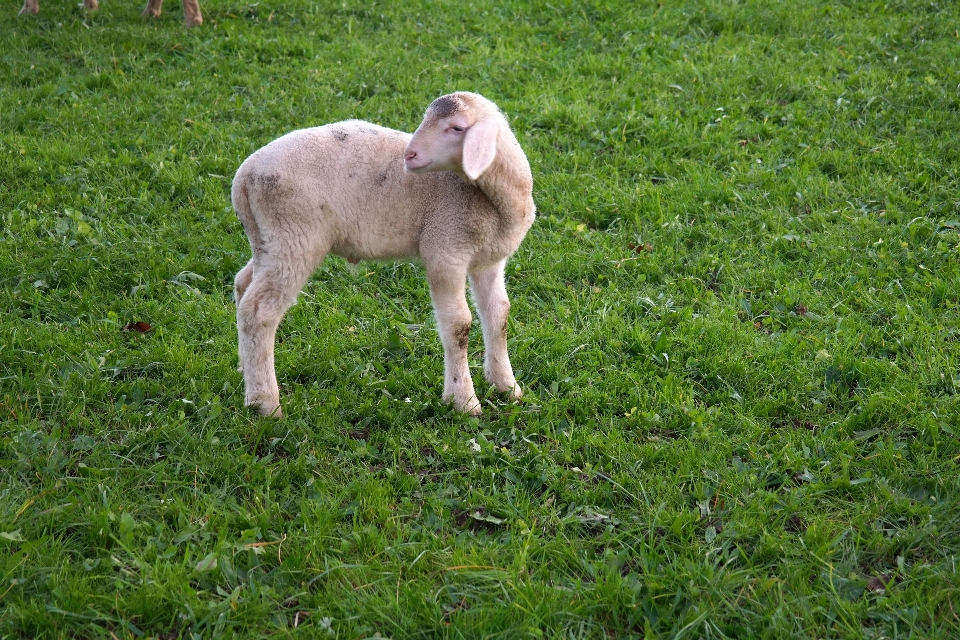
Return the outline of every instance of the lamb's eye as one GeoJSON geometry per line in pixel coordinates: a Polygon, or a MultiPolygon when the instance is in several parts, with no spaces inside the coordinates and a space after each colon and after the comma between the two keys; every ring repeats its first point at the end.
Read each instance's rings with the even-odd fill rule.
{"type": "Polygon", "coordinates": [[[456,132],[462,132],[465,130],[461,127],[457,126],[452,126],[451,128],[456,132]]]}

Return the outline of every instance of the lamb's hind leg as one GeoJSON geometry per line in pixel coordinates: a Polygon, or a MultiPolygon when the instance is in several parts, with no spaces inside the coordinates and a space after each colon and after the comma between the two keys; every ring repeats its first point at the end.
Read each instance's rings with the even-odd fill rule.
{"type": "MultiPolygon", "coordinates": [[[[202,16],[198,0],[184,0],[183,5],[185,23],[187,27],[198,26],[203,23],[202,16]]],[[[148,4],[142,13],[143,17],[160,17],[162,10],[162,4],[163,0],[148,0],[148,4]]]]}
{"type": "Polygon", "coordinates": [[[162,12],[162,4],[163,0],[149,0],[147,5],[142,13],[142,16],[147,17],[159,17],[162,12]]]}
{"type": "Polygon", "coordinates": [[[185,24],[188,27],[198,26],[203,24],[202,15],[198,0],[184,0],[183,4],[185,24]]]}
{"type": "Polygon", "coordinates": [[[35,15],[39,13],[39,0],[25,0],[22,8],[19,13],[21,15],[27,14],[31,15],[35,15]]]}
{"type": "Polygon", "coordinates": [[[240,362],[245,384],[245,405],[255,407],[261,415],[278,417],[282,416],[279,399],[279,389],[275,372],[274,349],[276,330],[285,313],[292,305],[316,264],[299,257],[271,255],[269,264],[258,263],[253,269],[251,280],[245,291],[241,292],[237,307],[237,319],[240,362]]]}
{"type": "Polygon", "coordinates": [[[236,274],[234,282],[235,302],[239,303],[250,284],[252,280],[254,272],[254,260],[252,259],[236,274]]]}
{"type": "Polygon", "coordinates": [[[504,279],[504,270],[505,262],[501,263],[470,274],[470,280],[477,311],[481,321],[485,348],[484,361],[485,379],[499,391],[508,393],[512,399],[519,399],[523,394],[515,378],[508,353],[506,334],[510,304],[506,291],[504,279]]]}
{"type": "MultiPolygon", "coordinates": [[[[234,282],[234,299],[235,303],[239,308],[239,304],[252,280],[254,272],[254,260],[252,259],[236,274],[234,282]]],[[[242,367],[244,358],[243,353],[243,341],[238,341],[238,350],[239,354],[238,365],[238,371],[243,371],[242,367]]]]}

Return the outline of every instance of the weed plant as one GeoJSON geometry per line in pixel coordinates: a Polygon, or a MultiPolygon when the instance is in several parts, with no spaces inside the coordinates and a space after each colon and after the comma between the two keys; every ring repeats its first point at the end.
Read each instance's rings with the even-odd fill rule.
{"type": "MultiPolygon", "coordinates": [[[[954,638],[960,636],[960,440],[960,198],[958,194],[960,10],[955,3],[900,0],[486,2],[264,1],[207,3],[203,27],[186,31],[176,3],[154,22],[140,17],[137,3],[108,0],[97,13],[46,0],[38,17],[20,17],[10,0],[0,21],[0,501],[0,637],[387,637],[954,638]],[[422,270],[414,263],[323,263],[279,329],[277,364],[286,419],[272,422],[246,411],[236,361],[232,277],[249,257],[249,246],[228,202],[231,176],[248,153],[290,130],[354,117],[412,131],[432,98],[458,88],[481,92],[507,112],[534,166],[539,219],[509,266],[511,353],[527,396],[514,406],[483,387],[484,415],[470,419],[441,405],[442,357],[422,270]]],[[[482,347],[477,326],[470,358],[479,369],[482,347]]]]}

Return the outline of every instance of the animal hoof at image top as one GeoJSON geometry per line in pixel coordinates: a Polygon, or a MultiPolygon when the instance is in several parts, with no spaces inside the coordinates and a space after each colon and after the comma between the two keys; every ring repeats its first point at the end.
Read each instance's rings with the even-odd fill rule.
{"type": "Polygon", "coordinates": [[[429,105],[420,125],[412,135],[356,119],[294,131],[256,151],[240,165],[232,185],[233,205],[250,241],[253,257],[235,277],[240,368],[244,375],[246,405],[256,407],[260,415],[282,416],[273,354],[277,327],[316,267],[330,253],[354,262],[365,260],[418,259],[424,267],[444,354],[443,400],[462,412],[477,415],[482,413],[469,368],[467,350],[472,317],[465,293],[469,281],[484,340],[484,375],[488,382],[514,400],[522,397],[507,351],[507,328],[510,305],[503,270],[535,219],[530,165],[504,115],[493,102],[475,93],[458,92],[439,97],[429,105]]]}
{"type": "MultiPolygon", "coordinates": [[[[203,21],[202,14],[198,0],[184,0],[183,3],[185,26],[190,27],[202,25],[203,21]]],[[[141,15],[145,17],[160,17],[162,10],[162,4],[163,0],[148,0],[148,3],[141,15]]],[[[25,0],[24,4],[18,15],[37,15],[39,12],[39,0],[25,0]]],[[[91,12],[99,8],[98,0],[83,0],[83,8],[91,12]]]]}

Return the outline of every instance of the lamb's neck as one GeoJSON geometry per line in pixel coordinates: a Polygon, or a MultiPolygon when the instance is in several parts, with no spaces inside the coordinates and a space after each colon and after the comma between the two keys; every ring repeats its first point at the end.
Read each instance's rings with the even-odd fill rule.
{"type": "Polygon", "coordinates": [[[496,157],[490,167],[474,182],[486,195],[499,213],[504,222],[520,223],[533,215],[535,207],[532,197],[532,174],[526,157],[516,140],[499,140],[496,157]]]}

